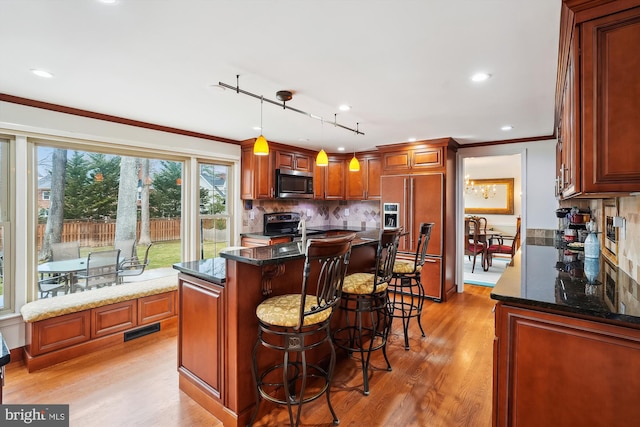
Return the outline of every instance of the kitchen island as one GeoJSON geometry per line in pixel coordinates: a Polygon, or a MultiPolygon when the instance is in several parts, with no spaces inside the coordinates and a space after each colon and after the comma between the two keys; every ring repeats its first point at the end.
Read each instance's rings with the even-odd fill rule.
{"type": "MultiPolygon", "coordinates": [[[[251,355],[257,336],[258,327],[255,309],[266,298],[277,295],[300,292],[304,259],[304,247],[300,241],[275,245],[238,249],[222,252],[215,262],[206,260],[175,264],[174,268],[179,270],[179,321],[178,356],[179,388],[223,422],[225,426],[245,426],[249,420],[255,404],[256,396],[251,371],[251,355]],[[219,270],[224,264],[224,274],[219,270]]],[[[375,256],[379,231],[359,232],[353,242],[348,272],[369,271],[375,264],[375,256]]],[[[260,358],[259,365],[264,366],[274,363],[276,355],[267,353],[260,358]]],[[[321,360],[325,358],[325,353],[310,354],[311,359],[321,360]]],[[[339,322],[339,316],[334,316],[334,321],[339,322]]]]}
{"type": "Polygon", "coordinates": [[[525,244],[494,288],[491,297],[497,301],[495,316],[493,426],[614,426],[635,425],[640,417],[640,406],[636,403],[640,392],[640,308],[638,283],[603,257],[585,260],[583,251],[568,249],[563,242],[550,240],[541,245],[525,244]]]}

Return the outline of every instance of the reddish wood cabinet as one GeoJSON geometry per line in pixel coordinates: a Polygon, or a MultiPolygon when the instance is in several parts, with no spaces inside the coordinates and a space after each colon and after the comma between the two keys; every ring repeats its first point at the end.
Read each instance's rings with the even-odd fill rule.
{"type": "Polygon", "coordinates": [[[493,427],[584,426],[620,426],[635,425],[640,417],[640,407],[637,403],[640,388],[640,330],[605,323],[597,319],[581,319],[567,315],[511,306],[500,301],[496,306],[496,338],[494,342],[494,408],[493,427]]]}
{"type": "MultiPolygon", "coordinates": [[[[382,168],[381,156],[378,154],[359,154],[357,157],[360,164],[360,171],[347,171],[347,182],[345,198],[348,200],[380,200],[381,196],[381,187],[380,180],[382,168]]],[[[348,158],[347,164],[351,161],[348,158]]]]}
{"type": "Polygon", "coordinates": [[[637,136],[640,132],[640,57],[635,53],[640,45],[640,0],[613,1],[565,0],[562,11],[561,41],[556,104],[556,118],[558,126],[557,193],[561,198],[580,197],[596,197],[640,191],[640,169],[636,161],[640,156],[640,146],[637,142],[637,136]]]}
{"type": "Polygon", "coordinates": [[[346,180],[346,165],[344,157],[329,156],[328,166],[314,166],[314,193],[316,199],[327,200],[342,200],[345,198],[346,180]]]}

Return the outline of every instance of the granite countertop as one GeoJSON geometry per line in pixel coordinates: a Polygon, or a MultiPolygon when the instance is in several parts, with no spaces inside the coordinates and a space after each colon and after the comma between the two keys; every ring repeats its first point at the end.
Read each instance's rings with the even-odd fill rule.
{"type": "Polygon", "coordinates": [[[226,278],[226,262],[223,258],[217,257],[215,258],[210,258],[202,260],[173,264],[173,268],[181,272],[221,285],[225,284],[226,278]]]}
{"type": "MultiPolygon", "coordinates": [[[[280,244],[239,249],[226,251],[219,255],[224,258],[255,265],[261,265],[274,264],[293,259],[300,258],[305,256],[305,248],[301,242],[291,242],[280,244]]],[[[356,233],[356,237],[352,243],[354,247],[367,244],[377,244],[379,236],[379,229],[370,229],[356,233]]],[[[348,229],[336,229],[336,227],[331,227],[329,231],[355,231],[348,229]]],[[[311,235],[307,238],[322,238],[324,234],[311,235]]]]}
{"type": "Polygon", "coordinates": [[[0,367],[7,365],[10,361],[10,352],[4,339],[1,333],[0,334],[0,367]]]}
{"type": "Polygon", "coordinates": [[[584,258],[584,252],[569,249],[563,242],[548,239],[542,244],[524,244],[490,294],[493,299],[515,304],[561,311],[620,322],[640,325],[640,290],[637,282],[613,265],[602,255],[598,258],[584,258]]]}

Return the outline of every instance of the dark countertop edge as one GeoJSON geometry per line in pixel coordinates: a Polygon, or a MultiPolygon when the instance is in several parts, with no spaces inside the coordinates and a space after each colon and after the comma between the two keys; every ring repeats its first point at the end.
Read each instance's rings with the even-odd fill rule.
{"type": "MultiPolygon", "coordinates": [[[[304,257],[304,253],[280,254],[277,258],[263,259],[251,258],[246,256],[242,256],[239,252],[257,249],[259,248],[247,248],[245,249],[240,249],[228,251],[220,253],[220,257],[231,260],[253,265],[260,266],[272,264],[276,264],[289,261],[290,260],[299,259],[304,257]]],[[[352,246],[354,247],[373,244],[377,245],[378,238],[356,237],[353,241],[352,246]]],[[[269,246],[271,248],[299,243],[300,242],[293,242],[287,243],[269,246]]]]}
{"type": "MultiPolygon", "coordinates": [[[[377,231],[380,229],[378,227],[368,228],[369,227],[346,226],[334,226],[329,225],[325,226],[307,226],[307,233],[323,233],[331,231],[341,231],[364,232],[377,231]]],[[[240,237],[264,238],[264,239],[284,237],[291,236],[293,233],[271,234],[265,234],[262,232],[249,232],[247,233],[240,233],[240,237]]]]}
{"type": "Polygon", "coordinates": [[[2,335],[0,333],[0,357],[0,367],[6,365],[10,363],[10,352],[2,335]]]}
{"type": "Polygon", "coordinates": [[[177,270],[182,273],[187,274],[223,287],[225,286],[225,279],[221,280],[215,276],[192,269],[184,266],[179,263],[173,264],[173,268],[177,270]]]}
{"type": "MultiPolygon", "coordinates": [[[[519,306],[525,308],[540,308],[557,313],[567,313],[579,315],[586,318],[607,320],[613,323],[629,326],[634,325],[640,326],[640,317],[633,316],[616,313],[593,310],[586,308],[576,307],[531,299],[522,297],[517,297],[504,294],[511,293],[507,289],[521,286],[521,250],[519,250],[514,257],[512,261],[494,287],[490,295],[492,299],[519,306]]],[[[547,246],[549,242],[540,242],[540,246],[547,246]]]]}

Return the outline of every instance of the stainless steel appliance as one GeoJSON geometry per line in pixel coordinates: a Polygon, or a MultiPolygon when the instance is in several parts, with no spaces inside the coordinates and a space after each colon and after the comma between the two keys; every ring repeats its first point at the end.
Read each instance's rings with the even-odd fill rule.
{"type": "Polygon", "coordinates": [[[313,177],[312,173],[282,169],[276,169],[276,198],[292,198],[305,199],[314,197],[313,177]]]}
{"type": "MultiPolygon", "coordinates": [[[[301,230],[299,229],[301,217],[299,213],[293,212],[276,212],[264,214],[263,233],[266,236],[290,236],[294,241],[301,237],[301,230]]],[[[307,236],[321,234],[323,231],[315,230],[306,229],[307,236]]]]}

